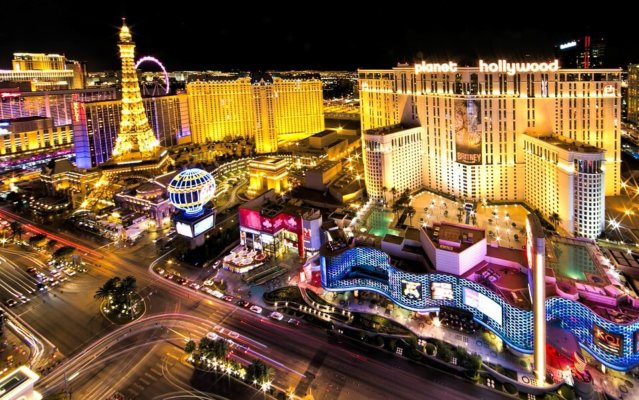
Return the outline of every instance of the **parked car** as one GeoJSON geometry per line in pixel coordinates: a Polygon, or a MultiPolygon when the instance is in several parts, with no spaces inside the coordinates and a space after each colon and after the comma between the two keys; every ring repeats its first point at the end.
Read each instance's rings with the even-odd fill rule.
{"type": "Polygon", "coordinates": [[[236,302],[236,306],[237,305],[241,307],[248,307],[249,305],[249,303],[247,301],[243,300],[239,300],[236,302]]]}
{"type": "Polygon", "coordinates": [[[223,300],[228,302],[232,302],[233,301],[233,297],[229,295],[227,295],[223,297],[223,300]]]}

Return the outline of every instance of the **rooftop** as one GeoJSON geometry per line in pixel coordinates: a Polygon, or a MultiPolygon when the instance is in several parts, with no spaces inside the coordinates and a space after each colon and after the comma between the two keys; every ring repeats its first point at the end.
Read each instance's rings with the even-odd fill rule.
{"type": "Polygon", "coordinates": [[[583,153],[603,153],[605,150],[590,145],[578,142],[572,142],[568,141],[564,138],[553,135],[540,136],[528,135],[549,144],[560,148],[567,151],[583,153]]]}
{"type": "Polygon", "coordinates": [[[485,232],[479,229],[473,228],[469,226],[445,223],[435,224],[431,227],[424,228],[431,241],[440,249],[450,251],[461,252],[472,246],[485,238],[485,232]]]}
{"type": "Polygon", "coordinates": [[[364,131],[364,134],[373,135],[387,135],[403,131],[411,128],[400,124],[395,124],[397,125],[392,125],[378,128],[370,129],[364,131]]]}

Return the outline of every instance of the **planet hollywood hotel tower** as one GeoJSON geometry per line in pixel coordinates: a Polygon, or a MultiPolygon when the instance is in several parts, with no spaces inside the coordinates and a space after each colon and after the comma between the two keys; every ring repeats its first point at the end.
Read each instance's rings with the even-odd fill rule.
{"type": "Polygon", "coordinates": [[[371,197],[380,199],[384,197],[383,189],[412,190],[423,187],[470,201],[523,201],[533,208],[540,210],[546,219],[557,213],[564,229],[577,236],[596,237],[604,227],[604,196],[617,195],[620,190],[620,69],[560,69],[557,60],[537,63],[513,63],[506,60],[479,60],[475,67],[461,67],[454,62],[405,65],[386,70],[359,70],[359,78],[366,186],[371,197]]]}

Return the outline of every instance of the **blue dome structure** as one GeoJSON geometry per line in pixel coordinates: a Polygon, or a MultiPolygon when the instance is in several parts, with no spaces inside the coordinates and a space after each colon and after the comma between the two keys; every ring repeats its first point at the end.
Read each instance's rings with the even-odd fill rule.
{"type": "Polygon", "coordinates": [[[194,217],[202,214],[204,205],[213,198],[216,188],[215,181],[211,174],[201,169],[193,168],[181,172],[174,177],[169,184],[168,190],[170,202],[178,209],[183,210],[186,215],[194,217]]]}

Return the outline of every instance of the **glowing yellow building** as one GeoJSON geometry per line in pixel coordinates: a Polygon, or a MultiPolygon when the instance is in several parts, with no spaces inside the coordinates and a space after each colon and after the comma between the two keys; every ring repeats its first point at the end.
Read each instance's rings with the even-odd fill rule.
{"type": "Polygon", "coordinates": [[[639,124],[639,64],[631,64],[628,68],[628,120],[636,124],[639,124]]]}
{"type": "Polygon", "coordinates": [[[284,158],[262,156],[249,161],[248,170],[250,180],[247,195],[252,198],[262,193],[272,189],[278,194],[289,188],[288,175],[288,163],[284,158]]]}
{"type": "Polygon", "coordinates": [[[34,70],[62,70],[66,69],[66,57],[62,55],[56,54],[32,53],[14,53],[12,62],[13,70],[17,71],[34,70]]]}
{"type": "Polygon", "coordinates": [[[54,126],[53,118],[40,117],[36,116],[2,120],[0,120],[0,137],[2,141],[0,145],[0,156],[14,156],[32,154],[43,151],[49,151],[64,148],[70,148],[73,144],[73,133],[71,125],[54,126]]]}
{"type": "Polygon", "coordinates": [[[225,141],[240,138],[254,139],[257,153],[268,153],[277,151],[279,140],[296,140],[324,130],[322,88],[320,79],[289,79],[284,77],[264,75],[252,79],[248,76],[232,77],[211,77],[187,83],[187,87],[192,139],[194,143],[201,143],[225,141]]]}
{"type": "MultiPolygon", "coordinates": [[[[546,204],[549,199],[533,198],[539,191],[527,190],[525,137],[553,136],[570,143],[579,143],[603,149],[604,159],[600,169],[604,196],[618,195],[621,187],[620,165],[621,71],[617,69],[560,69],[557,61],[536,63],[511,63],[504,60],[486,62],[479,60],[477,67],[458,67],[456,63],[423,63],[412,66],[402,65],[390,70],[359,70],[359,82],[362,132],[383,128],[400,126],[408,129],[421,128],[421,167],[419,171],[421,186],[467,200],[527,201],[531,204],[546,204]]],[[[363,135],[366,179],[370,197],[383,198],[382,188],[395,179],[387,174],[404,177],[401,184],[394,183],[397,190],[412,189],[414,174],[413,158],[381,168],[377,159],[396,148],[401,149],[405,142],[401,137],[387,147],[379,147],[378,141],[363,135]]],[[[601,226],[598,222],[586,229],[580,229],[577,215],[572,215],[566,220],[574,222],[568,230],[577,234],[592,232],[592,226],[601,226]]],[[[575,188],[563,185],[552,201],[556,203],[569,201],[564,192],[575,188]]],[[[596,213],[604,206],[601,198],[596,213]]]]}
{"type": "Polygon", "coordinates": [[[84,88],[86,83],[84,71],[82,64],[76,61],[67,60],[65,56],[57,54],[31,53],[14,53],[12,63],[13,70],[0,70],[0,81],[6,81],[15,82],[22,90],[29,91],[40,91],[74,89],[80,89],[84,88]],[[20,85],[24,83],[27,85],[20,85]]]}

